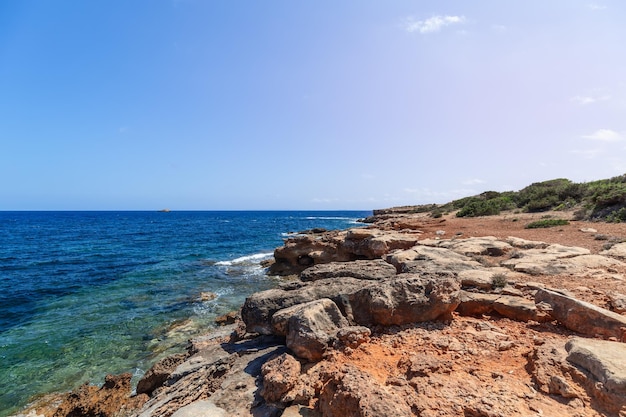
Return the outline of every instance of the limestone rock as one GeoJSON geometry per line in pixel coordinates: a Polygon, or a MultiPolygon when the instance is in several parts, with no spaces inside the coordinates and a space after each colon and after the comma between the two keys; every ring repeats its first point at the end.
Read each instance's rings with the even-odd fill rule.
{"type": "Polygon", "coordinates": [[[286,353],[282,354],[264,363],[261,369],[263,380],[263,387],[260,393],[266,401],[271,403],[282,402],[285,395],[297,385],[301,370],[301,364],[292,356],[286,353]]]}
{"type": "Polygon", "coordinates": [[[484,237],[472,237],[464,239],[459,239],[441,240],[436,246],[450,249],[459,254],[469,256],[474,255],[497,256],[501,256],[510,251],[514,248],[509,243],[498,240],[495,236],[486,236],[484,237]]]}
{"type": "Polygon", "coordinates": [[[626,362],[623,361],[626,356],[626,344],[618,342],[588,339],[577,337],[567,342],[565,347],[568,352],[567,360],[572,363],[581,367],[593,375],[596,380],[602,383],[608,394],[616,394],[622,396],[626,401],[626,362]]]}
{"type": "Polygon", "coordinates": [[[583,391],[577,383],[581,376],[572,365],[566,361],[567,352],[562,344],[550,342],[536,347],[528,356],[531,374],[537,385],[540,391],[549,394],[559,395],[565,398],[574,398],[583,396],[583,391]]]}
{"type": "Polygon", "coordinates": [[[283,412],[282,417],[322,417],[322,415],[313,408],[307,407],[300,405],[293,405],[286,408],[283,412]]]}
{"type": "Polygon", "coordinates": [[[399,233],[374,229],[352,229],[348,231],[345,239],[341,245],[341,250],[349,253],[353,255],[355,259],[364,257],[368,259],[373,259],[380,258],[390,252],[399,249],[407,249],[417,244],[420,234],[413,234],[399,233]]]}
{"type": "Polygon", "coordinates": [[[354,317],[356,323],[367,326],[376,324],[389,325],[399,325],[427,321],[449,316],[456,308],[460,302],[459,295],[460,285],[457,279],[445,278],[441,279],[427,276],[421,276],[410,274],[401,274],[394,278],[377,282],[366,287],[349,296],[350,303],[354,317]]]}
{"type": "Polygon", "coordinates": [[[212,401],[208,400],[199,400],[201,401],[196,401],[189,404],[180,408],[171,415],[171,417],[195,417],[200,416],[223,417],[229,417],[229,414],[223,409],[215,405],[212,401]]]}
{"type": "Polygon", "coordinates": [[[416,244],[420,236],[416,233],[403,233],[384,231],[373,228],[357,228],[346,231],[332,231],[322,234],[297,236],[287,239],[282,247],[277,248],[274,253],[275,262],[270,268],[270,273],[280,275],[298,274],[307,268],[315,265],[333,262],[340,262],[353,261],[359,259],[377,259],[394,250],[410,248],[416,244]]]}
{"type": "Polygon", "coordinates": [[[619,340],[623,340],[626,327],[626,317],[583,301],[574,298],[556,291],[545,289],[540,289],[535,296],[536,303],[543,302],[549,304],[552,308],[551,315],[569,329],[585,335],[595,336],[599,336],[607,338],[614,337],[619,340]]]}
{"type": "Polygon", "coordinates": [[[399,272],[414,273],[429,272],[446,273],[456,273],[470,269],[483,269],[482,265],[468,257],[457,253],[449,249],[419,245],[407,250],[395,252],[387,256],[387,261],[396,267],[399,272]]]}
{"type": "Polygon", "coordinates": [[[294,236],[285,241],[284,245],[275,249],[274,254],[275,263],[270,266],[269,270],[270,274],[284,275],[297,274],[308,267],[312,266],[319,263],[326,263],[334,261],[345,261],[352,260],[349,254],[341,252],[339,245],[345,238],[345,232],[329,232],[321,236],[315,235],[294,236]]]}
{"type": "Polygon", "coordinates": [[[257,415],[278,415],[275,407],[258,401],[257,382],[261,377],[261,366],[271,357],[284,353],[286,349],[276,337],[260,336],[254,339],[228,344],[216,344],[197,353],[178,366],[163,386],[155,390],[150,398],[135,416],[142,417],[168,417],[178,412],[180,416],[192,416],[196,412],[206,412],[210,415],[221,415],[249,417],[257,415]],[[200,401],[198,406],[189,406],[200,401]]]}
{"type": "Polygon", "coordinates": [[[547,321],[551,318],[547,315],[542,317],[538,312],[534,302],[521,297],[502,295],[496,299],[493,305],[494,310],[502,316],[519,321],[528,321],[532,320],[539,321],[547,321]]]}
{"type": "Polygon", "coordinates": [[[494,302],[500,297],[496,294],[477,293],[464,291],[460,291],[460,302],[456,310],[460,314],[464,316],[479,316],[493,312],[494,308],[493,307],[494,302]]]}
{"type": "Polygon", "coordinates": [[[123,409],[127,412],[140,407],[149,399],[145,394],[141,394],[135,397],[131,397],[131,373],[126,373],[119,375],[107,375],[103,386],[99,388],[85,384],[74,391],[69,393],[57,409],[53,417],[89,417],[93,416],[104,417],[116,417],[123,409]]]}
{"type": "Polygon", "coordinates": [[[159,387],[169,378],[172,373],[186,358],[187,354],[176,354],[165,357],[153,365],[144,375],[139,381],[137,385],[136,391],[139,395],[143,393],[150,395],[155,389],[159,387]]]}
{"type": "Polygon", "coordinates": [[[512,246],[516,248],[525,249],[546,249],[549,245],[548,243],[539,241],[533,241],[520,238],[511,236],[509,236],[506,241],[512,246]]]}
{"type": "Polygon", "coordinates": [[[320,395],[318,407],[324,417],[340,417],[351,416],[355,417],[386,416],[408,417],[414,415],[402,396],[393,393],[389,387],[381,385],[375,380],[352,365],[344,365],[341,370],[325,376],[329,380],[323,386],[320,395]]]}
{"type": "Polygon", "coordinates": [[[355,348],[364,343],[368,341],[372,331],[368,328],[363,326],[348,326],[340,329],[337,333],[337,339],[340,345],[351,348],[355,348]]]}
{"type": "Polygon", "coordinates": [[[493,273],[489,270],[484,270],[472,269],[470,270],[460,271],[458,274],[462,287],[472,287],[477,288],[483,290],[491,290],[493,286],[492,281],[493,273]]]}
{"type": "Polygon", "coordinates": [[[286,327],[286,343],[287,347],[293,351],[296,356],[312,361],[318,361],[333,342],[339,328],[350,326],[348,322],[334,302],[329,299],[320,299],[311,302],[298,305],[277,312],[274,316],[274,321],[287,322],[286,326],[284,324],[275,327],[286,327]]]}
{"type": "Polygon", "coordinates": [[[626,259],[626,242],[622,243],[620,243],[613,245],[610,249],[600,252],[601,255],[613,256],[614,257],[622,259],[626,259]]]}
{"type": "Polygon", "coordinates": [[[615,292],[611,292],[607,294],[607,295],[611,309],[617,313],[626,313],[626,295],[619,293],[615,292]]]}
{"type": "Polygon", "coordinates": [[[550,315],[544,313],[543,310],[538,310],[535,302],[526,299],[522,297],[509,295],[477,293],[462,291],[460,297],[460,303],[456,311],[465,316],[478,316],[495,312],[504,317],[518,321],[528,321],[532,320],[542,322],[551,320],[550,315]]]}
{"type": "MultiPolygon", "coordinates": [[[[557,244],[553,244],[543,249],[530,249],[517,254],[516,256],[502,262],[501,265],[518,272],[527,273],[533,275],[550,275],[576,272],[580,270],[580,266],[574,261],[570,261],[570,258],[578,257],[584,255],[589,255],[590,251],[584,248],[565,246],[557,244]]],[[[597,263],[597,258],[593,260],[597,263]]],[[[590,258],[589,262],[593,262],[590,258]]]]}
{"type": "Polygon", "coordinates": [[[340,280],[330,278],[296,285],[291,289],[274,289],[258,292],[247,298],[242,309],[242,317],[247,327],[248,332],[254,332],[264,334],[272,334],[274,330],[271,323],[272,317],[279,310],[296,305],[323,298],[330,298],[339,306],[343,307],[348,294],[352,294],[363,287],[363,281],[353,278],[344,278],[340,280]]]}
{"type": "Polygon", "coordinates": [[[316,265],[305,270],[300,275],[301,281],[315,281],[320,279],[346,277],[350,277],[358,279],[373,280],[378,280],[391,277],[396,275],[396,270],[394,266],[380,259],[374,260],[359,260],[351,262],[333,262],[326,264],[322,264],[316,265]]]}
{"type": "Polygon", "coordinates": [[[600,415],[615,416],[622,415],[626,407],[626,369],[623,358],[626,353],[626,344],[615,342],[574,337],[565,344],[557,342],[548,342],[535,348],[528,357],[529,361],[529,370],[539,389],[545,393],[559,395],[565,398],[577,398],[584,399],[588,395],[592,402],[592,406],[600,415]]]}

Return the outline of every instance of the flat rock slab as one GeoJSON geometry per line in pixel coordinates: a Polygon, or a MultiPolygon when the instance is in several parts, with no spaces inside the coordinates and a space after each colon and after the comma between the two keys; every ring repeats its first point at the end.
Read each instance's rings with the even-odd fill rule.
{"type": "Polygon", "coordinates": [[[482,265],[469,257],[445,248],[418,245],[410,249],[393,253],[387,257],[387,261],[395,266],[399,272],[420,273],[425,271],[432,272],[446,272],[457,273],[464,270],[471,269],[485,269],[482,265]]]}
{"type": "Polygon", "coordinates": [[[611,394],[616,394],[626,398],[626,344],[618,342],[614,342],[581,338],[573,338],[565,345],[568,352],[567,360],[591,373],[595,379],[603,384],[607,392],[611,394]]]}
{"type": "Polygon", "coordinates": [[[614,337],[619,340],[623,340],[625,334],[626,324],[626,317],[616,313],[566,295],[556,291],[545,289],[539,289],[535,296],[535,303],[545,302],[550,305],[552,309],[551,316],[563,324],[569,329],[585,335],[607,337],[605,338],[614,337]]]}
{"type": "Polygon", "coordinates": [[[626,259],[626,242],[622,243],[621,243],[613,245],[610,249],[600,252],[601,255],[606,255],[615,257],[623,259],[626,259]]]}
{"type": "Polygon", "coordinates": [[[501,256],[505,253],[510,251],[514,248],[509,243],[499,240],[493,236],[487,236],[483,237],[472,237],[464,239],[435,240],[428,242],[419,242],[423,244],[428,243],[428,246],[435,246],[450,249],[457,253],[468,256],[473,255],[501,256]]]}
{"type": "Polygon", "coordinates": [[[535,249],[539,248],[540,249],[546,248],[550,245],[548,243],[540,241],[533,241],[520,238],[516,237],[509,236],[506,241],[512,246],[517,248],[524,249],[535,249]]]}
{"type": "Polygon", "coordinates": [[[316,265],[305,270],[300,275],[301,281],[316,281],[320,279],[348,277],[367,280],[378,280],[392,277],[396,275],[396,268],[390,264],[381,259],[374,260],[360,260],[349,262],[334,262],[326,264],[322,264],[316,265]]]}
{"type": "Polygon", "coordinates": [[[584,269],[589,268],[585,263],[596,266],[601,264],[605,265],[611,261],[598,258],[596,255],[590,255],[590,251],[585,248],[565,246],[557,244],[554,244],[542,249],[529,249],[521,252],[515,257],[502,262],[501,265],[515,271],[535,275],[549,275],[580,272],[584,269]],[[583,256],[589,256],[589,258],[577,259],[583,256]]]}
{"type": "Polygon", "coordinates": [[[228,417],[229,415],[225,410],[218,407],[210,401],[203,400],[201,401],[197,401],[190,404],[177,410],[171,417],[199,417],[203,416],[220,417],[228,417]]]}

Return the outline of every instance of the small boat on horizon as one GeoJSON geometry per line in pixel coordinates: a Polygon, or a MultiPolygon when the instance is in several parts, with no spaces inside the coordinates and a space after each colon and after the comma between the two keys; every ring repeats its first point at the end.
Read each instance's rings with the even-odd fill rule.
{"type": "Polygon", "coordinates": [[[171,210],[167,208],[159,210],[159,212],[162,212],[167,213],[171,212],[171,210]]]}

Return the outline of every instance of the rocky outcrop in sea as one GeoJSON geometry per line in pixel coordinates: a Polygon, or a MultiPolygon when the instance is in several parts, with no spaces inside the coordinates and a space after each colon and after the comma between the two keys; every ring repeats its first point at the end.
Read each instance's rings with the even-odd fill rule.
{"type": "MultiPolygon", "coordinates": [[[[286,276],[278,287],[248,296],[235,322],[205,336],[190,341],[186,352],[163,359],[145,374],[132,395],[123,377],[110,377],[101,389],[84,387],[64,397],[54,416],[276,416],[529,416],[533,415],[626,416],[626,335],[625,296],[617,291],[607,291],[605,306],[582,299],[574,291],[553,285],[571,280],[621,281],[626,268],[618,248],[595,254],[586,248],[513,237],[447,235],[445,221],[386,210],[368,221],[370,226],[343,231],[314,232],[289,238],[277,251],[269,273],[286,276]],[[105,390],[118,384],[124,397],[119,407],[94,408],[105,390]],[[439,228],[432,238],[420,230],[426,225],[439,228]]],[[[584,294],[581,283],[575,290],[584,294]]]]}

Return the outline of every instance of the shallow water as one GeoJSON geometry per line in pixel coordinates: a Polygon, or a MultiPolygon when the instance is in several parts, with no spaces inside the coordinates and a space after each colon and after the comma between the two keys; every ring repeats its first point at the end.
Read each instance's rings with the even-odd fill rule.
{"type": "Polygon", "coordinates": [[[25,405],[34,394],[70,390],[86,381],[100,385],[107,373],[134,372],[136,380],[158,357],[182,349],[186,340],[212,327],[215,317],[238,308],[249,294],[275,285],[258,263],[269,258],[287,233],[314,228],[341,229],[357,226],[356,219],[368,216],[370,212],[286,212],[0,212],[0,417],[7,416],[25,405]],[[206,292],[214,293],[217,298],[206,297],[206,292]]]}

